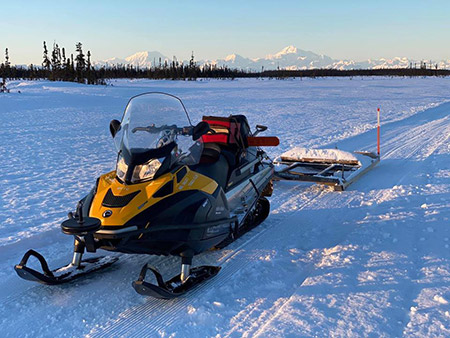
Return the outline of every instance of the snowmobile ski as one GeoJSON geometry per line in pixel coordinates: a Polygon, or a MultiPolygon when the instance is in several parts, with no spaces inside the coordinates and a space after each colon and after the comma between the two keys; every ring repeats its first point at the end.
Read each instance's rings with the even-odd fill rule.
{"type": "Polygon", "coordinates": [[[66,283],[101,269],[108,267],[118,260],[118,257],[108,256],[103,256],[86,259],[81,261],[79,266],[74,265],[71,263],[65,266],[52,270],[50,270],[44,257],[34,250],[29,250],[24,255],[20,263],[15,266],[15,270],[20,277],[26,280],[40,283],[48,285],[56,285],[66,283]],[[37,271],[27,266],[26,265],[31,256],[37,258],[41,265],[42,272],[37,271]]]}
{"type": "Polygon", "coordinates": [[[221,267],[215,266],[201,266],[190,269],[189,276],[182,282],[183,277],[182,273],[165,282],[164,281],[162,276],[157,269],[146,264],[142,269],[138,279],[132,283],[132,285],[136,292],[142,295],[162,299],[172,299],[180,296],[191,290],[203,282],[215,276],[220,271],[221,267]],[[154,275],[157,281],[157,285],[144,281],[148,270],[150,270],[154,275]]]}

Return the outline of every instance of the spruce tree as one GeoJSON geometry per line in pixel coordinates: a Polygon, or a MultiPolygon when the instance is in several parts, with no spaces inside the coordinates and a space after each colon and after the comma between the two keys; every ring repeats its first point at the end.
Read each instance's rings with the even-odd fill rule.
{"type": "Polygon", "coordinates": [[[74,60],[73,55],[72,53],[70,58],[69,65],[69,72],[70,76],[69,77],[70,81],[74,81],[75,79],[75,73],[74,60]]]}
{"type": "Polygon", "coordinates": [[[7,47],[5,50],[5,67],[6,69],[10,68],[9,56],[8,49],[7,47]]]}
{"type": "Polygon", "coordinates": [[[65,64],[66,62],[65,49],[63,46],[62,51],[62,64],[65,64]]]}
{"type": "Polygon", "coordinates": [[[63,48],[62,46],[61,53],[61,69],[62,67],[61,76],[62,80],[64,81],[68,80],[68,72],[69,68],[67,63],[68,59],[66,59],[65,50],[64,46],[63,48]]]}
{"type": "Polygon", "coordinates": [[[87,61],[86,66],[87,70],[90,70],[91,68],[91,62],[90,57],[91,59],[91,54],[89,50],[87,53],[87,61]]]}
{"type": "Polygon", "coordinates": [[[51,79],[54,80],[58,80],[60,79],[61,61],[61,52],[59,47],[58,44],[54,43],[53,46],[52,57],[51,61],[52,65],[52,70],[51,79]]]}
{"type": "Polygon", "coordinates": [[[42,65],[45,70],[50,71],[51,63],[48,57],[48,51],[46,46],[46,42],[44,40],[43,45],[44,51],[43,56],[43,60],[42,65]]]}
{"type": "Polygon", "coordinates": [[[2,66],[0,68],[1,69],[2,77],[2,81],[0,84],[0,94],[1,92],[5,92],[9,93],[9,91],[6,86],[6,81],[9,75],[10,69],[10,64],[9,59],[8,48],[6,48],[5,51],[5,63],[0,65],[2,66]]]}
{"type": "Polygon", "coordinates": [[[31,64],[29,66],[29,76],[30,80],[33,80],[34,78],[34,72],[35,74],[34,66],[35,65],[31,64]]]}
{"type": "Polygon", "coordinates": [[[84,72],[86,67],[86,63],[85,56],[82,50],[82,45],[79,41],[76,45],[76,52],[78,53],[75,60],[76,60],[77,82],[84,83],[84,72]]]}
{"type": "Polygon", "coordinates": [[[192,50],[191,58],[189,62],[189,68],[194,68],[195,66],[194,52],[192,50]]]}
{"type": "Polygon", "coordinates": [[[86,65],[85,55],[83,53],[82,49],[82,45],[80,42],[76,44],[76,52],[78,53],[75,59],[76,63],[76,69],[79,70],[83,71],[85,69],[86,65]]]}
{"type": "Polygon", "coordinates": [[[91,68],[91,54],[89,50],[87,53],[87,61],[86,66],[87,80],[88,84],[94,84],[95,82],[93,76],[93,71],[91,68]]]}

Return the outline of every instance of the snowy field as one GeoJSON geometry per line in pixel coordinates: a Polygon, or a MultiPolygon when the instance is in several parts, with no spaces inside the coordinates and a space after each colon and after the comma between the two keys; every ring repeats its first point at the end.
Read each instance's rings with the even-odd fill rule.
{"type": "Polygon", "coordinates": [[[204,81],[117,81],[106,87],[42,81],[9,83],[11,94],[0,94],[0,153],[1,163],[0,190],[0,337],[79,337],[159,337],[275,337],[332,336],[409,337],[450,337],[450,78],[331,78],[327,79],[204,81]],[[265,222],[223,250],[204,253],[194,259],[194,264],[222,265],[218,276],[181,298],[169,301],[146,298],[136,294],[131,285],[146,262],[159,267],[165,278],[178,273],[179,262],[176,258],[123,255],[115,265],[102,273],[62,286],[50,287],[19,280],[13,269],[28,248],[36,249],[48,259],[51,268],[66,264],[72,256],[72,239],[60,232],[59,223],[93,185],[97,176],[112,169],[116,158],[108,126],[111,119],[120,119],[129,97],[147,91],[164,91],[181,97],[195,122],[205,115],[246,114],[252,126],[262,124],[270,126],[266,135],[277,135],[281,140],[280,147],[267,149],[270,155],[275,156],[295,146],[371,150],[376,149],[376,108],[380,106],[382,114],[382,162],[347,191],[339,193],[318,185],[277,182],[271,202],[272,212],[265,222]]]}

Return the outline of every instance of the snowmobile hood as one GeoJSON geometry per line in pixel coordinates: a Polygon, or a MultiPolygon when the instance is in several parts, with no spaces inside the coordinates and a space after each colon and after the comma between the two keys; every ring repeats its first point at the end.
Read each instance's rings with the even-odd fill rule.
{"type": "Polygon", "coordinates": [[[198,190],[212,195],[218,187],[218,184],[213,180],[201,174],[191,170],[186,165],[176,171],[167,173],[153,180],[142,183],[130,185],[126,185],[120,182],[116,177],[116,172],[113,171],[101,176],[99,179],[95,195],[89,210],[89,216],[97,218],[101,221],[102,226],[124,226],[128,221],[163,199],[184,191],[198,190]]]}

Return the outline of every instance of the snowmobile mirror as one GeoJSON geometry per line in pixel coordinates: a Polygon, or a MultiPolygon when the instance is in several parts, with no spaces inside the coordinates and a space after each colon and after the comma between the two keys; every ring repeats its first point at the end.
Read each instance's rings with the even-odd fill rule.
{"type": "Polygon", "coordinates": [[[120,128],[120,124],[121,124],[117,119],[116,121],[115,119],[110,122],[110,131],[113,138],[119,130],[120,128]]]}
{"type": "Polygon", "coordinates": [[[212,130],[207,122],[201,121],[193,128],[192,134],[192,138],[194,141],[198,139],[202,136],[206,134],[211,131],[213,132],[213,130],[212,130]]]}

